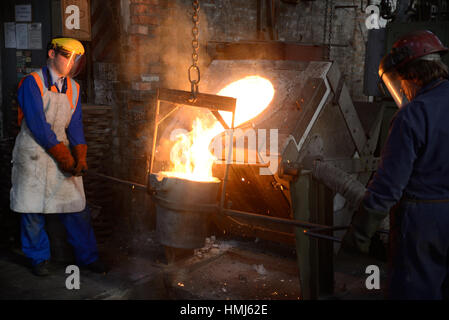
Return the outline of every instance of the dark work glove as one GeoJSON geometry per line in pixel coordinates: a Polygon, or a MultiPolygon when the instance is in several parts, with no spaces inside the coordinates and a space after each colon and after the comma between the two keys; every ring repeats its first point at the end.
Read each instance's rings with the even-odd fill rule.
{"type": "Polygon", "coordinates": [[[87,145],[85,144],[81,144],[77,145],[72,148],[72,152],[76,161],[76,164],[73,175],[77,176],[81,176],[85,174],[87,172],[88,168],[86,159],[87,153],[87,145]]]}
{"type": "Polygon", "coordinates": [[[362,204],[357,212],[354,214],[351,225],[342,240],[341,249],[347,252],[354,252],[369,253],[370,246],[372,238],[379,227],[382,221],[388,214],[388,212],[379,211],[367,208],[362,204]]]}
{"type": "Polygon", "coordinates": [[[65,144],[61,142],[47,150],[50,155],[54,158],[58,165],[61,171],[73,174],[73,171],[75,167],[75,161],[70,151],[67,146],[63,145],[65,144]]]}

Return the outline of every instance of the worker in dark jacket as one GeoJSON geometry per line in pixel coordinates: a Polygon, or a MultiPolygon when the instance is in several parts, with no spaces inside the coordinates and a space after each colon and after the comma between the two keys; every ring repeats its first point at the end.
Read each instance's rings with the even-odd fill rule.
{"type": "Polygon", "coordinates": [[[439,299],[448,298],[447,293],[449,276],[449,86],[447,66],[441,61],[441,55],[449,51],[431,31],[416,31],[403,36],[395,42],[390,53],[385,56],[380,63],[379,74],[383,83],[399,107],[391,123],[388,138],[382,151],[380,165],[368,187],[360,209],[353,217],[352,226],[344,237],[342,245],[343,250],[355,250],[368,253],[371,239],[382,221],[394,206],[390,228],[391,268],[387,293],[391,299],[439,299]]]}
{"type": "Polygon", "coordinates": [[[18,119],[21,129],[16,139],[13,151],[12,187],[10,194],[11,209],[21,214],[21,239],[23,252],[31,261],[34,273],[40,276],[49,275],[47,263],[50,258],[50,243],[44,227],[46,214],[57,214],[65,227],[69,242],[73,246],[78,265],[86,265],[91,271],[102,272],[107,270],[99,260],[96,242],[90,220],[90,216],[85,197],[82,176],[87,169],[87,146],[83,131],[80,91],[80,87],[72,77],[84,52],[84,47],[78,40],[69,38],[54,38],[49,45],[47,65],[24,78],[19,85],[18,93],[19,109],[18,119]]]}

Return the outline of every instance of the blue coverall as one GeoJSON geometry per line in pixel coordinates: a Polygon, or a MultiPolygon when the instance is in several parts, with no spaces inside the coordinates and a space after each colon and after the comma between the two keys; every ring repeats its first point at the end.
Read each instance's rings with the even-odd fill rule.
{"type": "Polygon", "coordinates": [[[390,229],[398,236],[394,238],[394,251],[392,255],[392,267],[389,283],[389,297],[393,299],[440,299],[447,298],[449,273],[449,82],[446,78],[433,81],[421,89],[412,101],[397,111],[391,123],[389,135],[381,155],[381,164],[369,185],[363,203],[366,207],[379,211],[387,212],[399,201],[393,213],[394,223],[390,229]]]}
{"type": "MultiPolygon", "coordinates": [[[[43,108],[43,103],[40,90],[35,80],[32,76],[27,76],[23,81],[18,91],[18,101],[26,122],[35,139],[44,149],[48,149],[59,143],[50,125],[46,120],[43,108]]],[[[65,213],[57,214],[66,229],[68,237],[68,242],[73,246],[76,259],[79,265],[86,265],[98,260],[98,253],[95,236],[90,221],[90,211],[87,206],[83,211],[74,213],[65,213]]],[[[45,215],[38,213],[22,213],[21,218],[21,235],[22,249],[25,255],[31,259],[32,265],[35,265],[50,259],[50,245],[47,233],[44,228],[45,224],[45,215]]],[[[78,103],[72,117],[66,132],[71,146],[82,144],[86,144],[83,130],[81,104],[81,99],[78,99],[78,103]]],[[[44,78],[46,85],[50,79],[51,86],[55,86],[59,93],[66,93],[67,87],[67,78],[65,78],[61,91],[55,84],[56,79],[52,79],[51,74],[45,65],[42,69],[44,78]]]]}

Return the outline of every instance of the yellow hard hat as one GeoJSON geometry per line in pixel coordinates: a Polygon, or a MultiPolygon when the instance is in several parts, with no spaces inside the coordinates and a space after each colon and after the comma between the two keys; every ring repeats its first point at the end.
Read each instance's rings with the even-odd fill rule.
{"type": "Polygon", "coordinates": [[[79,55],[83,55],[85,51],[83,46],[81,42],[75,39],[71,38],[56,38],[52,39],[51,44],[55,48],[61,48],[66,51],[75,53],[75,54],[79,55]]]}

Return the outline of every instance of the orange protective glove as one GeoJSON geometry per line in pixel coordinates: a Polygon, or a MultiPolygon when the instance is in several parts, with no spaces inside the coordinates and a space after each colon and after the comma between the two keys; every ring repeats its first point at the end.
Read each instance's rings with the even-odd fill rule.
{"type": "Polygon", "coordinates": [[[63,145],[65,144],[61,142],[47,150],[48,152],[56,161],[61,170],[62,171],[68,173],[73,173],[73,171],[75,167],[75,161],[70,151],[67,146],[63,145]]]}
{"type": "Polygon", "coordinates": [[[86,159],[87,151],[87,145],[85,144],[78,144],[72,148],[72,152],[76,161],[76,165],[74,170],[73,173],[75,176],[81,176],[85,174],[87,172],[88,168],[86,159]]]}

